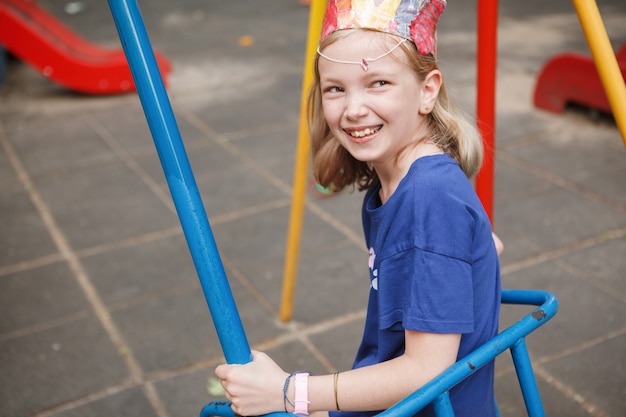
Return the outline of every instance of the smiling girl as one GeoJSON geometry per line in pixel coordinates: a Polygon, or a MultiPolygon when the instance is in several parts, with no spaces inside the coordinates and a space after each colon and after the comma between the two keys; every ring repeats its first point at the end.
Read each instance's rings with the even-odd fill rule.
{"type": "MultiPolygon", "coordinates": [[[[351,185],[366,193],[361,211],[368,257],[370,295],[362,342],[351,370],[331,375],[288,374],[263,352],[253,352],[253,361],[245,365],[221,365],[215,370],[236,413],[243,415],[259,415],[274,411],[287,411],[302,415],[320,411],[342,416],[368,416],[395,404],[497,334],[500,299],[499,261],[490,222],[469,180],[479,169],[482,159],[481,139],[473,125],[455,109],[447,96],[435,53],[435,25],[446,4],[444,0],[330,0],[315,63],[315,79],[309,105],[313,155],[313,173],[318,184],[340,190],[351,185]]],[[[449,396],[457,416],[495,416],[492,362],[452,389],[449,396]]],[[[431,406],[417,416],[434,415],[431,406]]]]}

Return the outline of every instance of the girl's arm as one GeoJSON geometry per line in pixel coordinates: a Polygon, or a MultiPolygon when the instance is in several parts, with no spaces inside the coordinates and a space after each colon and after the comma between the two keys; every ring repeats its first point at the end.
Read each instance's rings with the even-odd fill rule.
{"type": "MultiPolygon", "coordinates": [[[[337,386],[337,403],[342,411],[365,411],[386,409],[415,391],[450,366],[456,361],[461,336],[457,334],[440,334],[405,331],[406,350],[403,355],[385,362],[340,373],[337,386]]],[[[216,368],[216,374],[220,379],[235,413],[242,415],[259,415],[277,411],[284,411],[283,387],[288,374],[266,355],[260,352],[253,352],[253,361],[244,365],[221,365],[216,368]]],[[[334,382],[333,374],[308,377],[308,388],[309,412],[331,410],[336,410],[334,382]]],[[[287,394],[288,399],[293,403],[294,395],[294,382],[292,377],[287,394]]],[[[293,407],[287,402],[287,411],[293,412],[293,407]]]]}

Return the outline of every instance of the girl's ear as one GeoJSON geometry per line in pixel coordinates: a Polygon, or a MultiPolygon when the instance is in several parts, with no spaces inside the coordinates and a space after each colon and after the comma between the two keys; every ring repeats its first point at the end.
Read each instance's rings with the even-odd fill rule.
{"type": "Polygon", "coordinates": [[[426,76],[422,84],[422,96],[420,108],[420,114],[424,115],[430,113],[433,109],[441,87],[443,80],[441,72],[438,70],[433,70],[426,76]]]}

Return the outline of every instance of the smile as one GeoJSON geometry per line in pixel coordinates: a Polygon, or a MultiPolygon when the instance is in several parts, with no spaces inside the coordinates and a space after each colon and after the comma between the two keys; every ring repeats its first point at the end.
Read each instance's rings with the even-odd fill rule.
{"type": "Polygon", "coordinates": [[[366,128],[363,130],[347,131],[347,133],[351,136],[356,138],[360,138],[371,135],[376,133],[380,130],[382,126],[376,126],[378,127],[370,128],[366,128]]]}

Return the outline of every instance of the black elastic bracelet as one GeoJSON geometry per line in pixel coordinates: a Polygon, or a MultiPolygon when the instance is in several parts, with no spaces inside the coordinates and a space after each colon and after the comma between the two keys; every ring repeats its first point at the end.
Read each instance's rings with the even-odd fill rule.
{"type": "Polygon", "coordinates": [[[299,373],[306,373],[310,375],[312,375],[312,373],[308,371],[295,371],[288,375],[285,381],[283,389],[284,409],[286,413],[287,411],[287,404],[291,405],[295,410],[295,404],[291,402],[288,398],[287,393],[290,381],[291,378],[295,375],[299,373]]]}
{"type": "Polygon", "coordinates": [[[286,378],[283,389],[284,404],[284,408],[285,412],[289,412],[287,410],[287,403],[288,403],[293,407],[295,408],[295,405],[289,400],[287,396],[287,392],[289,384],[291,377],[295,375],[297,373],[295,372],[293,373],[292,373],[286,378]]]}

